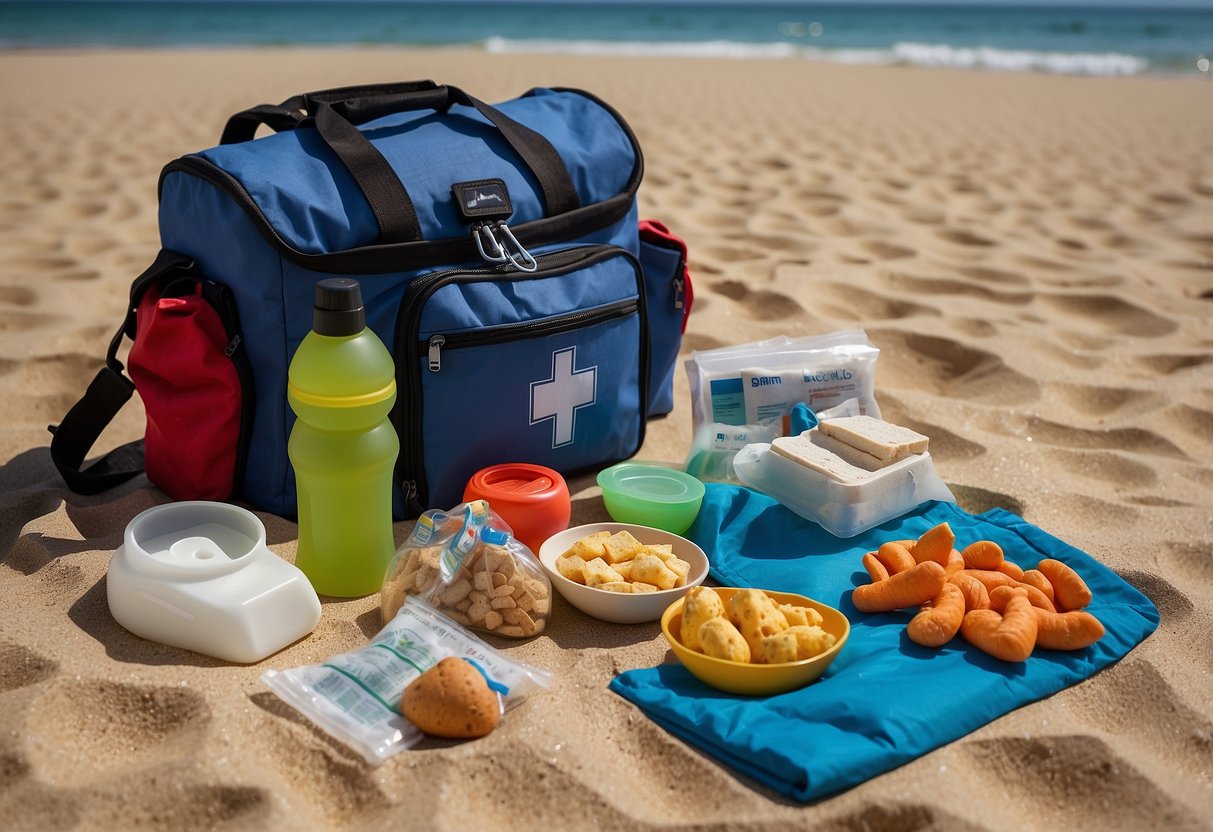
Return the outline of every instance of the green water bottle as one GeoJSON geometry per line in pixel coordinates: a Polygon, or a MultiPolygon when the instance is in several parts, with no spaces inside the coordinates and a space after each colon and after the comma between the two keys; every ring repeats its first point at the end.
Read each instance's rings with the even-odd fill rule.
{"type": "Polygon", "coordinates": [[[393,358],[378,337],[366,326],[359,282],[346,278],[329,278],[316,283],[313,326],[296,351],[289,368],[287,399],[297,418],[289,439],[288,454],[295,471],[298,503],[299,540],[296,562],[319,594],[341,597],[357,597],[380,591],[387,566],[395,552],[392,524],[392,475],[400,444],[388,417],[397,395],[393,358]]]}

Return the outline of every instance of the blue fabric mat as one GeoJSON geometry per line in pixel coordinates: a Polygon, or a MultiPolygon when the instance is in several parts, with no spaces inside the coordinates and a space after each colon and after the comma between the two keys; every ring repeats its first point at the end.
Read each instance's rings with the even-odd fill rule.
{"type": "Polygon", "coordinates": [[[716,759],[794,799],[808,801],[847,789],[967,734],[1003,714],[1079,682],[1120,659],[1157,628],[1159,613],[1147,598],[1093,558],[1001,508],[974,517],[951,503],[931,503],[855,538],[838,539],[764,495],[731,485],[708,485],[703,507],[688,535],[708,552],[712,576],[724,586],[749,586],[800,593],[840,609],[853,624],[848,642],[820,681],[798,691],[763,699],[724,694],[703,684],[677,663],[623,673],[611,682],[611,688],[640,707],[658,724],[716,759]],[[911,643],[904,630],[914,611],[878,614],[860,614],[849,601],[852,588],[868,581],[861,556],[886,540],[915,538],[944,520],[950,524],[961,547],[979,538],[999,542],[1009,559],[1028,569],[1047,556],[1075,567],[1094,593],[1089,609],[1107,628],[1104,639],[1077,653],[1037,650],[1025,664],[1005,664],[969,646],[959,636],[937,651],[911,643]]]}

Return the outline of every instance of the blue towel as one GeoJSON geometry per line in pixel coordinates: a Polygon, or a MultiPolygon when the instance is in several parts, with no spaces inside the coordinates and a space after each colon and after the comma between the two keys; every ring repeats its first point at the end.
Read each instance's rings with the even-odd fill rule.
{"type": "Polygon", "coordinates": [[[658,724],[727,765],[796,800],[808,801],[847,789],[965,735],[1009,711],[1073,685],[1123,657],[1157,627],[1160,614],[1146,597],[1091,557],[1001,508],[974,517],[951,503],[932,503],[852,539],[838,539],[762,494],[740,487],[709,484],[701,512],[688,535],[708,552],[712,576],[724,586],[748,586],[799,593],[840,609],[852,623],[849,640],[823,677],[806,688],[778,696],[755,698],[722,693],[703,684],[677,663],[623,673],[611,682],[611,688],[643,709],[658,724]],[[981,538],[1000,543],[1008,558],[1029,569],[1043,558],[1055,558],[1075,568],[1094,593],[1089,609],[1108,630],[1098,643],[1076,653],[1037,650],[1026,663],[1008,664],[992,658],[957,638],[937,651],[910,642],[904,630],[914,611],[863,615],[849,601],[852,588],[869,580],[860,558],[886,540],[914,538],[946,520],[962,546],[981,538]]]}

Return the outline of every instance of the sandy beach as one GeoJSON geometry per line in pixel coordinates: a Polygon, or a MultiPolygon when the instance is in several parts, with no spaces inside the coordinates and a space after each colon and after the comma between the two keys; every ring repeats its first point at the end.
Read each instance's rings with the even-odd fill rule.
{"type": "MultiPolygon", "coordinates": [[[[11,829],[756,829],[897,830],[949,829],[1194,830],[1213,827],[1213,98],[1213,83],[1177,77],[1091,78],[815,64],[807,61],[524,56],[458,50],[170,50],[0,53],[0,754],[0,816],[11,829]],[[308,89],[430,77],[496,102],[537,86],[584,87],[612,103],[635,129],[647,159],[640,214],[663,220],[689,243],[697,299],[682,351],[862,326],[880,349],[876,395],[887,418],[929,435],[937,469],[967,510],[1004,507],[1091,554],[1149,597],[1162,613],[1160,628],[1116,666],[834,798],[803,806],[782,798],[674,739],[606,686],[615,674],[668,660],[659,625],[604,625],[557,599],[549,633],[507,649],[556,677],[483,741],[429,742],[374,769],[277,699],[258,679],[265,668],[309,664],[361,645],[378,629],[377,597],[327,603],[315,634],[254,666],[234,666],[130,636],[107,611],[105,569],[131,517],[168,498],[142,477],[97,498],[71,494],[49,461],[47,424],[58,422],[95,374],[124,309],[131,281],[157,253],[156,182],[162,164],[215,143],[229,113],[308,89]]],[[[652,423],[639,458],[682,463],[692,430],[687,380],[679,368],[674,413],[652,423]]],[[[591,476],[573,480],[575,523],[608,519],[591,476]]],[[[143,435],[143,413],[133,403],[101,440],[99,451],[143,435]]],[[[261,512],[274,553],[293,560],[297,526],[261,512]]]]}

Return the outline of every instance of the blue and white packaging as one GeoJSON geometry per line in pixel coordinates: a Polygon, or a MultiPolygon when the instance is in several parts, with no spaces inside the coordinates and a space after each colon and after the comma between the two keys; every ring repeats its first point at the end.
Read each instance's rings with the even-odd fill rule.
{"type": "Polygon", "coordinates": [[[782,336],[765,341],[694,352],[685,364],[692,398],[693,439],[684,469],[705,481],[738,482],[733,466],[733,456],[748,444],[765,443],[788,432],[788,418],[794,405],[804,403],[819,415],[870,415],[879,419],[880,411],[874,394],[875,366],[879,351],[860,329],[792,339],[782,336]]]}

